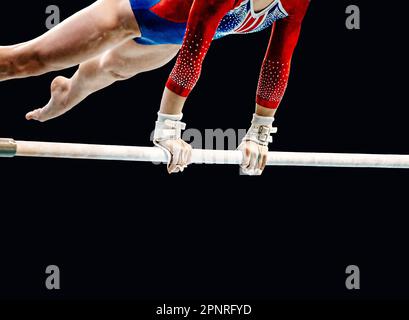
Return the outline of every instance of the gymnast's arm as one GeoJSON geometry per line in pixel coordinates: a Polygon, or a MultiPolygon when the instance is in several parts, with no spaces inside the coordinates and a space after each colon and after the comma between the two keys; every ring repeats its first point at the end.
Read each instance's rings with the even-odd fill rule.
{"type": "Polygon", "coordinates": [[[183,116],[182,110],[187,97],[198,81],[201,71],[203,61],[210,46],[219,24],[224,15],[232,8],[236,0],[195,0],[190,11],[185,37],[176,64],[167,81],[161,104],[160,110],[156,124],[154,138],[154,144],[164,150],[168,155],[168,173],[183,171],[190,162],[192,151],[191,146],[181,139],[181,131],[186,126],[181,121],[183,116]]]}
{"type": "Polygon", "coordinates": [[[290,70],[291,59],[299,38],[302,22],[307,10],[310,0],[281,0],[284,6],[289,15],[288,17],[277,21],[273,27],[267,51],[262,66],[260,74],[256,97],[256,111],[253,117],[251,126],[238,149],[243,151],[243,158],[242,169],[243,173],[250,175],[260,175],[264,169],[267,161],[268,153],[268,144],[273,141],[271,135],[277,130],[273,128],[274,116],[277,109],[284,95],[287,86],[290,70]]]}
{"type": "Polygon", "coordinates": [[[282,0],[283,3],[289,15],[288,17],[276,22],[272,31],[269,44],[262,66],[260,74],[256,97],[256,103],[259,110],[264,110],[260,112],[266,114],[273,116],[281,102],[287,87],[290,72],[291,60],[300,35],[302,22],[309,6],[310,0],[282,0]]]}

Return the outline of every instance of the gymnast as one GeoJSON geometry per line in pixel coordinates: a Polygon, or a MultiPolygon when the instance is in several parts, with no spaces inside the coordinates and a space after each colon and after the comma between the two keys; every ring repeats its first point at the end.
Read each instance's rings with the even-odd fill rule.
{"type": "Polygon", "coordinates": [[[232,34],[246,34],[272,27],[271,37],[261,69],[256,97],[256,108],[250,128],[239,147],[243,154],[242,172],[249,175],[260,175],[266,164],[269,144],[272,140],[274,115],[282,99],[287,86],[292,56],[300,34],[302,22],[311,0],[98,0],[41,36],[30,41],[10,46],[0,46],[0,81],[40,75],[78,65],[78,69],[71,79],[59,76],[51,82],[51,98],[47,105],[28,113],[25,118],[42,122],[58,117],[74,107],[91,94],[121,80],[129,79],[137,74],[161,67],[178,55],[176,63],[165,86],[154,134],[154,144],[166,151],[168,155],[168,173],[183,171],[190,162],[192,147],[181,139],[181,131],[186,126],[182,121],[182,110],[188,95],[195,86],[200,75],[203,61],[213,40],[232,34]]]}

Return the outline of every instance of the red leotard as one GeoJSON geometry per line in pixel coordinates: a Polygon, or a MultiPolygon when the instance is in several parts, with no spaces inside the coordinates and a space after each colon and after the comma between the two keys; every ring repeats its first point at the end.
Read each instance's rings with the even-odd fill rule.
{"type": "MultiPolygon", "coordinates": [[[[203,61],[215,35],[221,21],[228,12],[240,5],[244,0],[194,0],[190,10],[186,32],[181,50],[174,68],[166,84],[168,89],[181,96],[187,97],[196,84],[200,76],[203,61]]],[[[259,79],[256,102],[263,107],[274,109],[279,106],[287,86],[292,56],[300,35],[302,21],[307,11],[310,0],[281,0],[282,5],[289,16],[275,22],[266,54],[262,66],[259,79]]],[[[175,21],[184,19],[179,15],[182,10],[172,16],[167,15],[167,19],[175,21]]],[[[164,15],[159,5],[156,9],[159,14],[164,15]]]]}

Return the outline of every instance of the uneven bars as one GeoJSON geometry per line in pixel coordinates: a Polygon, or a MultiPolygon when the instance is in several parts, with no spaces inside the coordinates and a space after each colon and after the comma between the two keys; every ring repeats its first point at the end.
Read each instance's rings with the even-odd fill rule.
{"type": "MultiPolygon", "coordinates": [[[[11,139],[0,139],[0,157],[36,157],[57,158],[80,159],[108,160],[155,162],[163,163],[167,161],[167,156],[165,152],[159,148],[155,147],[140,147],[62,143],[18,141],[11,139]]],[[[269,152],[267,165],[274,166],[302,166],[325,167],[350,167],[373,168],[404,168],[409,169],[409,155],[373,154],[320,153],[288,152],[269,152]]],[[[192,156],[192,163],[203,164],[240,164],[242,161],[242,151],[204,150],[194,149],[192,156]]]]}

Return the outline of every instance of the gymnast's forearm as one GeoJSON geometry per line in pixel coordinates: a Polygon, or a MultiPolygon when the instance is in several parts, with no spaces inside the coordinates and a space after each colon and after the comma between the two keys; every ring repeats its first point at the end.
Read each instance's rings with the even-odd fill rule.
{"type": "Polygon", "coordinates": [[[271,108],[267,108],[262,106],[258,104],[256,104],[256,108],[255,113],[260,116],[267,117],[274,117],[277,111],[277,108],[273,109],[271,108]]]}
{"type": "Polygon", "coordinates": [[[160,108],[160,112],[164,114],[168,114],[173,115],[181,114],[183,110],[183,108],[187,98],[179,95],[173,92],[167,88],[165,88],[162,99],[160,108]]]}

